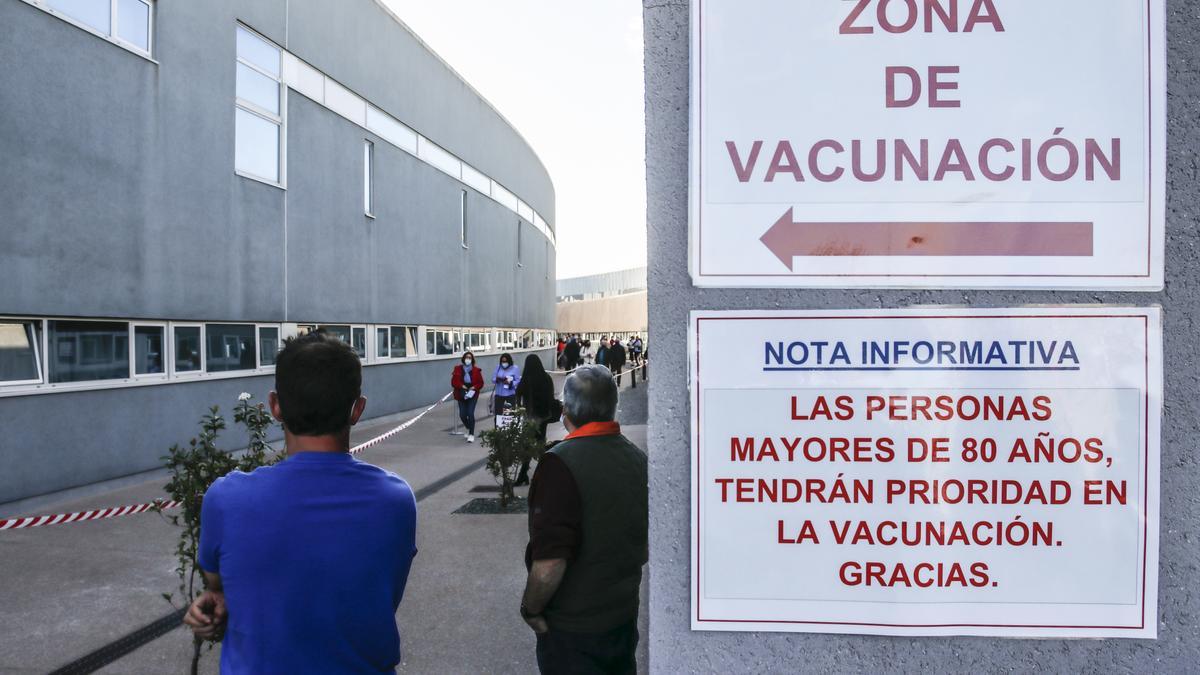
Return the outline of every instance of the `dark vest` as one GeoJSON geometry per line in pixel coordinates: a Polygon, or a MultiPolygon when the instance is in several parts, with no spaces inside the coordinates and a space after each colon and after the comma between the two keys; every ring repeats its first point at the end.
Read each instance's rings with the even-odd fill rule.
{"type": "Polygon", "coordinates": [[[648,560],[648,478],[646,453],[619,434],[572,439],[558,444],[551,451],[562,459],[570,471],[579,490],[582,514],[582,536],[577,556],[569,562],[562,582],[544,612],[550,626],[559,630],[588,633],[604,632],[637,620],[642,565],[648,560]]]}

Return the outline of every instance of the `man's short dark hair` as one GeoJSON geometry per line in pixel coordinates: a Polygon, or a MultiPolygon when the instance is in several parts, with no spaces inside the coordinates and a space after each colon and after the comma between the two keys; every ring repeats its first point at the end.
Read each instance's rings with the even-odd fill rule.
{"type": "Polygon", "coordinates": [[[615,380],[610,370],[600,365],[587,365],[576,369],[567,379],[564,385],[563,402],[565,415],[578,427],[593,422],[606,422],[614,420],[618,402],[618,392],[615,380]]]}
{"type": "Polygon", "coordinates": [[[362,373],[360,360],[352,348],[340,339],[321,332],[314,332],[303,336],[287,339],[277,357],[275,385],[285,428],[293,434],[307,436],[331,435],[342,431],[349,426],[352,407],[361,394],[362,373]]]}

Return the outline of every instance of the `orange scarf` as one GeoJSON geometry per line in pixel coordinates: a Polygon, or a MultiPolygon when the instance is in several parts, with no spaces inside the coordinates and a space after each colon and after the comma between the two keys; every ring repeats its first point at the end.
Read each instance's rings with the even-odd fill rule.
{"type": "Polygon", "coordinates": [[[577,438],[597,436],[614,435],[620,433],[620,424],[614,421],[608,422],[594,422],[586,424],[567,435],[564,440],[569,440],[577,438]]]}

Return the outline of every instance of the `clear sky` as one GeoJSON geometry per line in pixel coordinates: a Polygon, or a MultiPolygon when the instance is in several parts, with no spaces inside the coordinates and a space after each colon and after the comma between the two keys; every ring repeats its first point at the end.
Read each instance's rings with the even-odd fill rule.
{"type": "Polygon", "coordinates": [[[557,276],[563,279],[646,264],[643,71],[641,3],[626,1],[571,2],[562,0],[384,0],[397,15],[486,98],[523,134],[549,170],[556,190],[557,276]]]}

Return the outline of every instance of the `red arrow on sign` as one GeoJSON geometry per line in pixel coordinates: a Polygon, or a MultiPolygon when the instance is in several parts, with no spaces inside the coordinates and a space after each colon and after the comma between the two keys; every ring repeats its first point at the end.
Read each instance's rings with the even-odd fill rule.
{"type": "Polygon", "coordinates": [[[759,240],[792,271],[794,256],[1093,256],[1093,222],[795,222],[793,208],[789,208],[759,240]]]}

